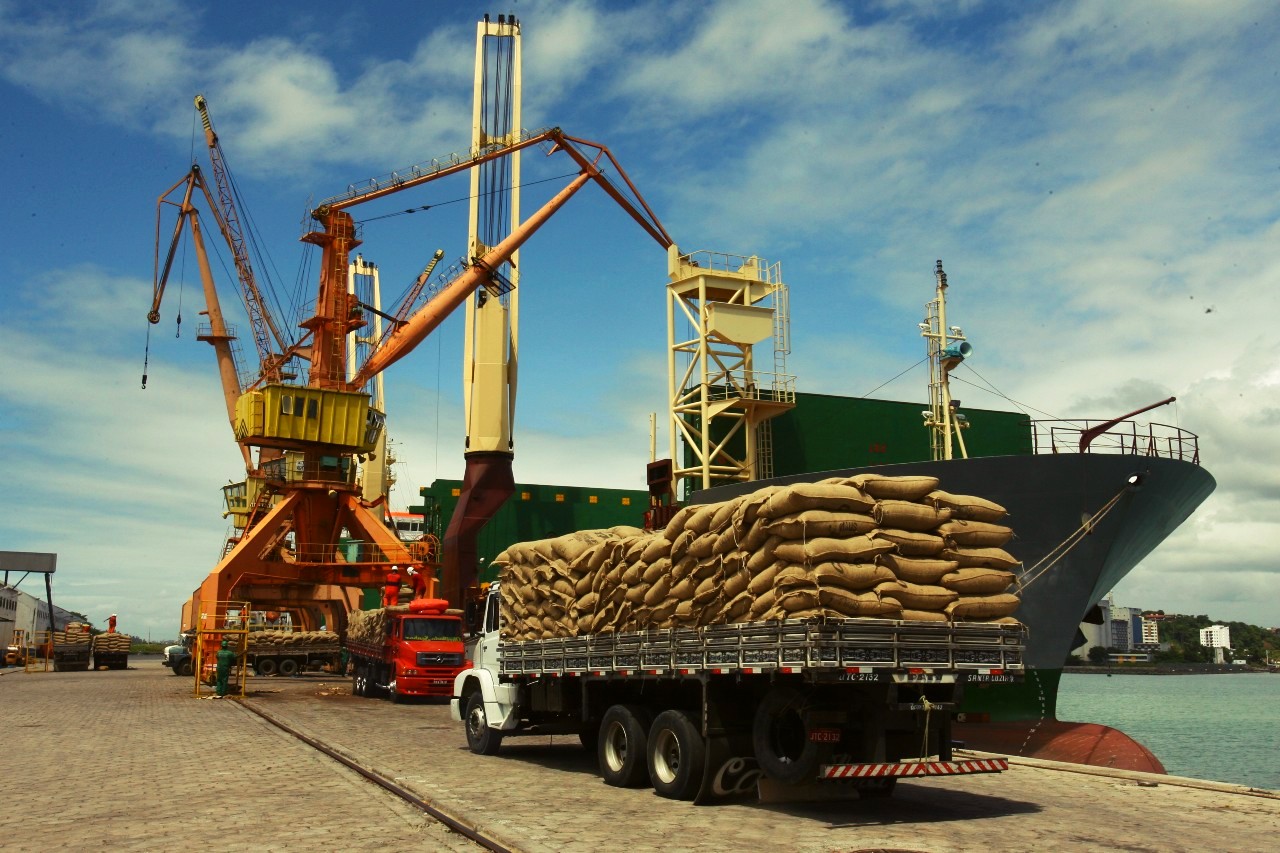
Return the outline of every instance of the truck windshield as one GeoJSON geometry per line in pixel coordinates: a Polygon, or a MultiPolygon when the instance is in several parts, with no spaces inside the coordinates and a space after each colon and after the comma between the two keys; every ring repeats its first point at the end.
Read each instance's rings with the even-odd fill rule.
{"type": "Polygon", "coordinates": [[[460,621],[455,619],[411,618],[404,620],[403,637],[407,640],[461,640],[460,621]]]}

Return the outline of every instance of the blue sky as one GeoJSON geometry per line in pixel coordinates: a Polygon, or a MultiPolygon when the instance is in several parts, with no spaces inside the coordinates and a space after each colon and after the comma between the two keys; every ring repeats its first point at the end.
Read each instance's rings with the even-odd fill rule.
{"type": "MultiPolygon", "coordinates": [[[[1220,483],[1213,498],[1118,588],[1118,603],[1276,625],[1280,562],[1280,371],[1272,354],[1280,261],[1280,160],[1274,94],[1280,82],[1280,12],[1271,3],[1097,2],[564,2],[512,3],[524,26],[525,127],[552,126],[609,145],[681,247],[760,255],[780,263],[791,292],[794,373],[803,392],[864,395],[922,357],[916,326],[932,293],[934,260],[943,259],[951,281],[949,313],[978,349],[972,367],[1038,416],[1107,418],[1174,394],[1179,401],[1151,418],[1198,432],[1203,462],[1220,483]]],[[[225,534],[219,485],[239,476],[209,348],[193,340],[201,301],[192,257],[150,335],[149,389],[140,388],[155,239],[155,198],[203,157],[191,97],[204,93],[239,187],[274,261],[282,293],[297,291],[305,206],[355,182],[468,147],[475,20],[498,9],[470,3],[0,2],[0,162],[8,200],[1,218],[10,249],[8,284],[0,290],[1,432],[20,484],[0,499],[0,548],[59,553],[54,600],[101,623],[115,611],[125,631],[173,636],[181,602],[214,562],[225,534]]],[[[516,479],[634,488],[648,457],[648,413],[665,407],[665,254],[598,190],[586,188],[524,250],[516,479]]],[[[462,473],[460,321],[457,317],[387,374],[391,429],[398,448],[396,505],[416,502],[418,486],[462,473]]],[[[431,203],[432,211],[365,224],[363,253],[382,269],[384,293],[399,293],[438,247],[451,259],[464,253],[466,204],[442,204],[464,193],[443,185],[359,216],[431,203]]],[[[920,400],[927,379],[918,368],[876,395],[920,400]]],[[[526,157],[527,181],[565,174],[563,161],[526,157]]],[[[526,211],[560,185],[550,182],[526,190],[526,211]]],[[[966,405],[1007,406],[966,388],[966,405]]]]}

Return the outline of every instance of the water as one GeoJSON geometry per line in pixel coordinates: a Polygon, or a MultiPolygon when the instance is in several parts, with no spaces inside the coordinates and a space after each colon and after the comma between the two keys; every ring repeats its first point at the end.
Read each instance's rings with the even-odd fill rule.
{"type": "Polygon", "coordinates": [[[1151,750],[1170,774],[1280,790],[1280,674],[1128,675],[1080,674],[1067,672],[1062,677],[1057,707],[1059,720],[1105,724],[1121,730],[1151,750]]]}

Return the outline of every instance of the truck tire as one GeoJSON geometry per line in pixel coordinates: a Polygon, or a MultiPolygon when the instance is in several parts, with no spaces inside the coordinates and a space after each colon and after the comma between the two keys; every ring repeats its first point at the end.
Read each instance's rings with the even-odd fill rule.
{"type": "Polygon", "coordinates": [[[255,660],[254,668],[255,674],[266,677],[274,676],[278,670],[277,662],[274,658],[266,657],[255,660]]]}
{"type": "Polygon", "coordinates": [[[765,697],[758,707],[755,715],[752,734],[755,756],[762,771],[772,779],[789,785],[816,780],[819,767],[830,754],[830,744],[811,742],[804,712],[807,704],[806,696],[794,687],[776,686],[765,697]]]}
{"type": "Polygon", "coordinates": [[[192,660],[188,658],[178,663],[175,669],[176,674],[187,677],[192,677],[194,670],[192,660]]]}
{"type": "Polygon", "coordinates": [[[366,696],[367,690],[367,681],[364,672],[364,668],[361,663],[355,662],[352,667],[353,671],[352,682],[352,696],[362,697],[366,696]]]}
{"type": "Polygon", "coordinates": [[[503,735],[500,731],[489,728],[482,693],[477,690],[468,695],[464,720],[468,747],[473,753],[481,755],[496,755],[502,742],[503,735]]]}
{"type": "Polygon", "coordinates": [[[698,728],[684,711],[669,710],[660,713],[654,721],[648,735],[648,772],[656,793],[667,798],[679,800],[691,800],[695,798],[701,785],[705,763],[706,745],[698,728]]]}
{"type": "Polygon", "coordinates": [[[290,658],[283,658],[278,661],[277,668],[278,674],[283,677],[291,677],[297,674],[299,670],[299,665],[297,660],[290,658]]]}
{"type": "Polygon", "coordinates": [[[602,717],[596,748],[600,775],[607,784],[617,787],[639,787],[649,784],[647,760],[648,731],[652,721],[652,715],[643,707],[619,704],[611,706],[602,717]]]}

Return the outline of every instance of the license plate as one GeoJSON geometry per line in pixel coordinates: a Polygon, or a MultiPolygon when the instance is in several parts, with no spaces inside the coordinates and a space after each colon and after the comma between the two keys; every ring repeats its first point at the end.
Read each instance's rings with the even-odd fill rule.
{"type": "Polygon", "coordinates": [[[839,743],[841,736],[839,729],[815,728],[810,730],[808,738],[810,742],[819,743],[839,743]]]}
{"type": "Polygon", "coordinates": [[[446,680],[432,680],[431,683],[434,686],[446,686],[450,684],[450,681],[446,680]]]}
{"type": "Polygon", "coordinates": [[[911,673],[893,673],[893,680],[898,683],[955,683],[956,679],[955,674],[911,673]]]}

